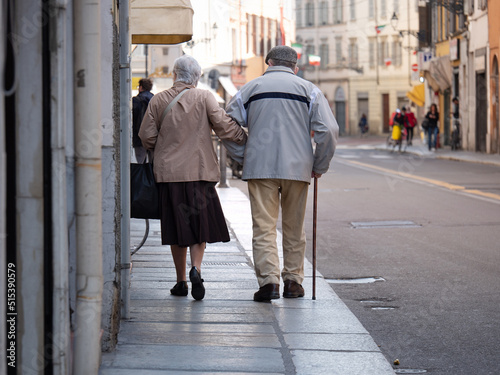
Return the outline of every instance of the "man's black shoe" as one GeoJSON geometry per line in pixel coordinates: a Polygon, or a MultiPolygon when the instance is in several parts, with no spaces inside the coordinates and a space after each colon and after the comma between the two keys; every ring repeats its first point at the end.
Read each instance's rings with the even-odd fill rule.
{"type": "Polygon", "coordinates": [[[296,282],[292,280],[285,280],[284,283],[284,288],[283,297],[288,298],[292,298],[303,297],[304,295],[304,290],[302,286],[296,282]]]}
{"type": "Polygon", "coordinates": [[[254,301],[261,302],[265,301],[269,301],[273,299],[278,299],[280,298],[279,291],[279,284],[266,284],[257,291],[254,295],[254,301]]]}

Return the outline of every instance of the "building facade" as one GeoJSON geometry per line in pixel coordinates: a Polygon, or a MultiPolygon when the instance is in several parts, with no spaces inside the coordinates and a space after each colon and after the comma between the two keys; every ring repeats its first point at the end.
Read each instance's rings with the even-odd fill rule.
{"type": "Polygon", "coordinates": [[[490,90],[489,101],[490,115],[491,153],[500,153],[500,124],[499,101],[500,91],[499,82],[500,40],[500,23],[496,20],[500,19],[500,2],[491,0],[488,3],[488,30],[490,65],[490,90]]]}
{"type": "MultiPolygon", "coordinates": [[[[0,310],[4,318],[0,324],[0,350],[9,356],[0,356],[0,374],[98,374],[102,350],[111,350],[116,342],[120,319],[128,317],[128,275],[130,271],[130,181],[128,177],[130,166],[131,99],[130,81],[131,7],[129,0],[81,0],[75,1],[5,0],[0,4],[1,76],[5,88],[0,95],[0,250],[0,286],[6,298],[0,299],[0,310]]],[[[155,8],[166,25],[171,25],[164,12],[187,12],[185,19],[191,20],[192,16],[189,0],[170,0],[155,8]]],[[[171,37],[178,43],[189,39],[191,34],[158,33],[166,44],[171,37]]],[[[141,9],[152,14],[146,3],[141,9]]]]}
{"type": "Polygon", "coordinates": [[[417,62],[418,31],[418,1],[366,0],[362,1],[342,0],[324,1],[296,0],[296,41],[301,47],[303,54],[301,61],[303,77],[317,84],[327,97],[339,124],[341,134],[356,134],[358,130],[358,122],[363,113],[367,116],[371,133],[380,134],[389,130],[389,118],[396,108],[412,104],[406,95],[418,82],[418,73],[412,70],[417,62]],[[311,62],[311,56],[319,57],[319,65],[315,65],[315,60],[311,62]]]}

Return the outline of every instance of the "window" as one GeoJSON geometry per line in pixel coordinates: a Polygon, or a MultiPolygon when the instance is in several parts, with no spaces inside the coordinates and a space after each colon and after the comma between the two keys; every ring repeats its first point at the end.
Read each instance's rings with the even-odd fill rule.
{"type": "MultiPolygon", "coordinates": [[[[305,48],[305,55],[307,60],[306,61],[309,68],[309,55],[314,55],[315,51],[314,45],[310,44],[307,44],[305,48]]],[[[314,67],[310,67],[313,69],[314,69],[314,67]]]]}
{"type": "Polygon", "coordinates": [[[303,26],[303,21],[302,16],[303,18],[302,1],[300,0],[296,0],[296,27],[298,28],[303,26]]]}
{"type": "Polygon", "coordinates": [[[402,64],[402,46],[401,42],[399,38],[395,38],[393,39],[392,48],[392,63],[396,66],[401,66],[402,64]]]}
{"type": "Polygon", "coordinates": [[[342,0],[335,0],[333,4],[334,4],[333,13],[334,20],[334,24],[339,24],[343,22],[343,7],[342,0]]]}
{"type": "Polygon", "coordinates": [[[378,62],[380,66],[388,65],[390,65],[389,51],[389,47],[386,39],[382,39],[379,43],[378,48],[379,46],[379,57],[378,62]]]}
{"type": "Polygon", "coordinates": [[[349,67],[354,68],[358,67],[358,48],[357,43],[355,39],[352,39],[350,42],[348,51],[349,63],[349,67]]]}
{"type": "Polygon", "coordinates": [[[319,54],[321,59],[320,66],[322,69],[326,69],[329,63],[329,46],[327,43],[323,43],[322,45],[321,43],[319,50],[319,54]]]}
{"type": "Polygon", "coordinates": [[[320,20],[320,24],[323,25],[327,25],[328,23],[328,5],[326,1],[322,1],[320,4],[319,14],[320,20]]]}
{"type": "Polygon", "coordinates": [[[356,18],[356,13],[355,0],[350,0],[350,20],[355,20],[356,18]]]}
{"type": "Polygon", "coordinates": [[[271,44],[269,30],[270,32],[270,20],[266,18],[262,18],[263,28],[263,44],[262,55],[265,57],[270,49],[271,44]]]}
{"type": "Polygon", "coordinates": [[[456,32],[457,30],[457,26],[456,22],[457,18],[455,14],[452,12],[448,12],[449,16],[449,30],[452,34],[456,32]]]}
{"type": "Polygon", "coordinates": [[[385,18],[387,15],[387,0],[380,0],[380,12],[381,18],[385,18]]]}
{"type": "Polygon", "coordinates": [[[278,44],[278,35],[277,31],[278,29],[277,25],[277,21],[275,20],[270,19],[270,43],[269,50],[274,47],[278,44]]]}
{"type": "Polygon", "coordinates": [[[369,60],[370,68],[374,68],[375,66],[376,57],[375,56],[375,48],[376,42],[375,38],[370,38],[369,41],[369,60]]]}
{"type": "Polygon", "coordinates": [[[340,38],[336,38],[335,44],[336,62],[337,65],[341,65],[342,63],[342,39],[340,38]]]}
{"type": "Polygon", "coordinates": [[[374,1],[376,0],[369,0],[369,17],[370,19],[374,18],[375,12],[374,1]]]}
{"type": "Polygon", "coordinates": [[[255,53],[257,56],[261,56],[263,52],[262,49],[262,26],[261,17],[259,16],[255,16],[255,21],[256,39],[255,44],[256,42],[256,48],[255,53]]]}
{"type": "Polygon", "coordinates": [[[169,51],[169,48],[167,47],[163,47],[162,50],[163,56],[167,56],[169,51]]]}
{"type": "Polygon", "coordinates": [[[255,33],[254,16],[249,14],[247,14],[247,53],[255,53],[256,45],[255,47],[255,42],[256,38],[255,37],[255,33]]]}
{"type": "Polygon", "coordinates": [[[306,26],[312,26],[315,24],[314,19],[315,18],[314,11],[314,3],[310,2],[309,1],[306,5],[306,26]]]}

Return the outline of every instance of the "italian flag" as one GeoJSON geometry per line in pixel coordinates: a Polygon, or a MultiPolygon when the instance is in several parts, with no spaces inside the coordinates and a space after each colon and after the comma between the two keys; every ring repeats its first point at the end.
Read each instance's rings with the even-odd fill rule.
{"type": "Polygon", "coordinates": [[[309,65],[316,66],[320,66],[321,60],[320,56],[314,55],[308,55],[309,63],[309,65]]]}
{"type": "Polygon", "coordinates": [[[297,58],[300,59],[302,54],[302,44],[297,43],[293,43],[291,46],[297,53],[297,58]]]}
{"type": "Polygon", "coordinates": [[[380,34],[383,29],[384,29],[386,25],[379,25],[375,27],[377,35],[378,34],[380,34]]]}

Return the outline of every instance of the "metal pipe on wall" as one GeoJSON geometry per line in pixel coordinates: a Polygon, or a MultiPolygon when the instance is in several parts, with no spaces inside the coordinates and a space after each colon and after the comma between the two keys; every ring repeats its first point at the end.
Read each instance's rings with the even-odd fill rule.
{"type": "Polygon", "coordinates": [[[51,145],[52,201],[52,242],[53,246],[52,267],[53,273],[52,277],[53,287],[52,345],[58,349],[53,351],[52,366],[53,375],[64,375],[69,373],[70,343],[69,279],[69,250],[67,213],[66,148],[66,140],[67,90],[73,86],[66,81],[67,68],[67,23],[68,13],[66,0],[58,0],[52,4],[58,11],[48,13],[56,15],[51,20],[51,39],[51,64],[50,69],[52,98],[51,103],[52,120],[51,125],[51,145]]]}
{"type": "Polygon", "coordinates": [[[74,99],[75,125],[75,180],[77,279],[76,324],[73,369],[75,375],[98,374],[101,351],[100,341],[103,280],[102,271],[102,205],[101,148],[102,144],[100,87],[101,61],[100,0],[82,0],[74,2],[74,54],[75,82],[74,99]]]}
{"type": "Polygon", "coordinates": [[[119,28],[120,50],[120,126],[121,130],[120,135],[120,176],[121,198],[121,260],[120,264],[121,276],[121,315],[122,319],[130,319],[130,314],[129,309],[130,295],[129,291],[130,285],[130,174],[130,149],[131,107],[130,52],[130,28],[129,24],[130,2],[127,0],[119,0],[119,28]]]}
{"type": "MultiPolygon", "coordinates": [[[[6,189],[6,162],[5,139],[5,119],[4,96],[4,78],[5,54],[1,54],[0,57],[0,82],[1,91],[0,89],[0,180],[3,181],[0,185],[0,254],[6,254],[6,189]]],[[[0,50],[5,52],[6,28],[7,21],[6,18],[6,3],[5,1],[0,4],[0,50]]],[[[6,256],[0,257],[0,290],[5,291],[6,281],[6,256]]],[[[2,355],[0,359],[0,372],[7,373],[6,356],[2,355]]],[[[6,299],[2,298],[0,302],[0,315],[6,317],[6,299]]],[[[6,343],[6,339],[0,340],[0,353],[7,353],[6,343]]],[[[4,321],[0,326],[0,337],[6,338],[6,325],[4,321]]]]}

